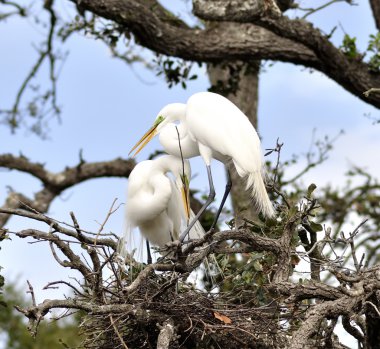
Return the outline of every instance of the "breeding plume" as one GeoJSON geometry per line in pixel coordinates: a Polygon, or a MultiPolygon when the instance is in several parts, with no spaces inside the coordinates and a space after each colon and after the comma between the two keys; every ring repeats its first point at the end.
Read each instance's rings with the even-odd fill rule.
{"type": "MultiPolygon", "coordinates": [[[[190,209],[188,192],[189,188],[190,170],[190,166],[188,160],[183,161],[179,158],[170,155],[166,155],[154,160],[148,160],[138,163],[130,174],[128,181],[128,190],[126,206],[127,234],[132,234],[133,228],[138,227],[142,236],[146,239],[153,245],[160,247],[164,247],[167,242],[178,240],[181,229],[187,226],[188,219],[195,216],[190,209]],[[169,175],[172,174],[173,178],[169,175]]],[[[199,238],[204,232],[199,223],[193,227],[190,233],[190,238],[199,238]]],[[[132,240],[128,235],[123,240],[129,242],[132,240]]]]}
{"type": "MultiPolygon", "coordinates": [[[[165,106],[158,114],[153,125],[144,135],[131,151],[136,155],[156,134],[160,133],[160,141],[166,151],[174,156],[181,157],[189,158],[197,155],[201,155],[206,165],[208,175],[210,190],[209,196],[205,204],[195,217],[198,218],[214,198],[215,194],[210,165],[213,158],[217,159],[225,164],[232,161],[239,176],[246,180],[247,187],[259,210],[267,217],[273,217],[275,213],[265,188],[263,164],[260,140],[256,131],[244,113],[235,105],[223,96],[209,92],[202,92],[191,95],[186,104],[175,103],[165,106]],[[179,125],[172,124],[179,121],[179,125]],[[179,148],[179,139],[181,144],[179,148]]],[[[229,178],[222,201],[223,205],[231,186],[229,178]]],[[[181,239],[186,235],[182,234],[181,239]]]]}

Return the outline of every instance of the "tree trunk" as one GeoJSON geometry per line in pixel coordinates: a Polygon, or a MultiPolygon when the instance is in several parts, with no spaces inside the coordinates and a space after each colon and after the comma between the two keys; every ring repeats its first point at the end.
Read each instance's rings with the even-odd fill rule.
{"type": "Polygon", "coordinates": [[[380,317],[378,311],[380,296],[380,291],[376,291],[368,301],[369,301],[367,306],[368,310],[366,313],[367,341],[366,346],[368,349],[372,349],[379,348],[380,342],[380,317]]]}
{"type": "MultiPolygon", "coordinates": [[[[240,62],[229,62],[222,65],[208,65],[208,73],[210,81],[212,85],[212,91],[218,92],[226,97],[239,107],[243,111],[255,128],[257,128],[258,84],[259,78],[260,62],[248,64],[240,62]]],[[[233,210],[239,226],[242,222],[242,217],[251,220],[257,216],[257,212],[248,192],[245,189],[245,182],[237,173],[233,164],[227,166],[231,176],[232,183],[231,196],[233,210]]]]}

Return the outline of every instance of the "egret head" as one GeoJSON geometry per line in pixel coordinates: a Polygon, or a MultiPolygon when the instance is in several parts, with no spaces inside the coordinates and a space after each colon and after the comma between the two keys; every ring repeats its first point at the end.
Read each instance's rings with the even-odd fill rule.
{"type": "Polygon", "coordinates": [[[189,184],[191,177],[191,170],[189,161],[187,159],[183,159],[170,155],[164,155],[154,160],[160,170],[166,173],[169,172],[174,176],[176,188],[181,194],[182,201],[184,208],[184,213],[188,221],[190,217],[190,205],[189,184]]]}
{"type": "Polygon", "coordinates": [[[174,121],[181,120],[185,117],[186,104],[177,103],[173,103],[166,106],[159,112],[154,122],[152,127],[147,131],[130,151],[129,156],[135,150],[133,156],[136,156],[149,142],[156,135],[169,123],[174,121]]]}

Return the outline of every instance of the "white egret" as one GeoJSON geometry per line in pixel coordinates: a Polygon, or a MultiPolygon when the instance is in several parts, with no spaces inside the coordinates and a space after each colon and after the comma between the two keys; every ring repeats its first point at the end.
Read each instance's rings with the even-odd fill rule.
{"type": "MultiPolygon", "coordinates": [[[[138,227],[142,236],[154,246],[163,247],[169,242],[178,240],[181,230],[181,226],[184,227],[190,217],[195,217],[189,206],[189,192],[190,166],[188,160],[184,160],[170,155],[166,155],[154,160],[148,160],[138,163],[130,174],[128,181],[128,190],[126,206],[127,234],[131,233],[134,227],[138,227]],[[169,171],[173,175],[174,180],[168,175],[169,171]]],[[[198,238],[205,232],[199,223],[193,227],[190,233],[190,238],[198,238]]],[[[130,236],[125,236],[123,240],[131,241],[130,236]]]]}
{"type": "MultiPolygon", "coordinates": [[[[263,164],[260,140],[256,131],[244,113],[235,105],[225,97],[211,92],[201,92],[193,95],[189,98],[186,104],[178,103],[169,104],[160,111],[152,126],[131,150],[136,155],[156,134],[161,133],[160,142],[168,153],[180,157],[182,153],[185,158],[201,155],[206,165],[210,189],[209,196],[205,204],[197,214],[196,219],[200,216],[215,197],[215,193],[210,166],[212,157],[224,163],[233,162],[237,172],[241,177],[246,179],[247,187],[259,210],[267,217],[273,217],[275,213],[264,184],[265,171],[263,169],[263,164]],[[181,121],[178,127],[178,133],[173,122],[181,121]],[[178,144],[178,135],[179,133],[181,142],[181,150],[178,144]]],[[[219,211],[219,213],[231,187],[231,183],[229,178],[219,211]]],[[[186,231],[181,235],[180,240],[183,240],[192,224],[192,222],[186,231]]]]}

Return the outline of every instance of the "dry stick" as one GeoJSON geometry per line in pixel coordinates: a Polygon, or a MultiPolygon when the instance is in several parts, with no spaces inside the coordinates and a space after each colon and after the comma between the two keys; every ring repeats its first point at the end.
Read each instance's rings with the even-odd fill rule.
{"type": "Polygon", "coordinates": [[[51,289],[58,289],[58,287],[50,287],[57,284],[62,284],[66,285],[74,290],[74,292],[81,296],[85,298],[87,298],[87,296],[86,296],[81,292],[74,286],[70,283],[66,281],[60,280],[58,281],[50,282],[42,288],[44,289],[42,290],[51,289]]]}
{"type": "Polygon", "coordinates": [[[369,97],[371,93],[375,93],[380,92],[380,88],[370,88],[370,89],[362,93],[366,96],[364,97],[369,97]]]}
{"type": "MultiPolygon", "coordinates": [[[[43,222],[47,224],[56,230],[56,231],[79,240],[78,237],[78,232],[62,227],[59,223],[69,226],[68,224],[60,222],[45,215],[36,211],[38,213],[35,213],[20,209],[16,209],[0,208],[0,213],[20,216],[32,219],[43,222]]],[[[114,240],[109,238],[105,239],[98,240],[98,244],[101,243],[102,245],[110,247],[114,249],[116,248],[116,244],[114,240]]],[[[83,241],[89,245],[94,243],[94,239],[93,239],[82,234],[83,241]]]]}
{"type": "Polygon", "coordinates": [[[29,287],[29,291],[26,292],[29,293],[30,293],[32,298],[32,302],[33,306],[36,306],[36,301],[34,291],[32,286],[30,282],[29,281],[28,279],[27,282],[27,283],[29,287]]]}
{"type": "Polygon", "coordinates": [[[327,7],[335,3],[340,2],[347,2],[347,0],[332,0],[316,8],[309,8],[305,9],[298,7],[298,9],[306,11],[309,11],[301,18],[304,19],[310,15],[327,7]]]}
{"type": "Polygon", "coordinates": [[[114,330],[120,341],[124,348],[124,349],[128,349],[128,347],[122,337],[120,333],[117,328],[112,316],[113,315],[109,315],[110,320],[114,330]]]}
{"type": "Polygon", "coordinates": [[[115,209],[113,209],[113,208],[115,204],[118,199],[116,197],[113,201],[109,210],[104,221],[103,222],[100,226],[95,238],[94,245],[98,244],[97,243],[97,240],[100,234],[103,230],[105,225],[109,219],[111,215],[119,209],[122,204],[121,204],[115,209]]]}
{"type": "Polygon", "coordinates": [[[273,149],[269,151],[269,152],[265,154],[268,155],[273,152],[277,152],[277,156],[276,165],[274,169],[274,176],[272,181],[272,185],[270,187],[273,191],[283,199],[288,209],[291,207],[284,193],[281,192],[281,191],[276,188],[276,183],[278,174],[278,170],[280,158],[281,149],[284,143],[279,144],[279,139],[277,138],[276,144],[276,148],[273,149]]]}
{"type": "Polygon", "coordinates": [[[377,313],[380,318],[380,312],[378,308],[377,309],[376,305],[369,301],[365,301],[367,302],[364,302],[364,304],[370,304],[374,309],[377,313]]]}

